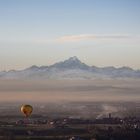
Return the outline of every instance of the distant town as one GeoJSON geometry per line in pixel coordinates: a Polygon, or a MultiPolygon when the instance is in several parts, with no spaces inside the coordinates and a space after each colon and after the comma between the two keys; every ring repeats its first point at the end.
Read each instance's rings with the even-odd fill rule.
{"type": "MultiPolygon", "coordinates": [[[[140,117],[134,115],[134,113],[131,113],[127,115],[122,116],[119,111],[111,113],[111,108],[110,110],[110,114],[108,110],[103,116],[95,115],[97,113],[95,108],[94,110],[91,106],[102,106],[104,103],[102,105],[98,105],[102,103],[86,103],[82,105],[87,106],[92,109],[89,111],[93,110],[95,116],[90,117],[85,117],[78,115],[74,116],[73,114],[74,108],[71,106],[77,104],[77,107],[81,106],[81,103],[70,103],[69,105],[71,108],[71,112],[68,113],[67,111],[62,113],[62,110],[59,111],[61,112],[60,116],[56,110],[56,113],[53,105],[51,109],[51,103],[50,105],[46,105],[47,106],[49,111],[46,113],[41,113],[41,111],[36,107],[34,109],[38,111],[37,114],[34,114],[27,118],[23,116],[18,113],[16,114],[14,110],[16,110],[16,106],[12,106],[13,110],[13,112],[9,112],[7,115],[3,114],[0,117],[0,139],[3,140],[24,140],[28,139],[47,140],[139,140],[140,138],[140,117]]],[[[118,104],[109,103],[105,105],[112,106],[117,106],[118,104]]],[[[125,106],[131,103],[122,103],[124,104],[120,104],[120,107],[125,106]]],[[[9,106],[6,106],[0,109],[2,114],[2,110],[7,108],[9,106]]],[[[61,108],[63,108],[63,104],[58,106],[57,110],[61,105],[61,108]]],[[[45,108],[45,106],[40,105],[41,108],[45,108]]],[[[138,107],[139,103],[138,105],[137,103],[137,109],[138,107]]],[[[68,105],[67,103],[66,106],[68,105]]],[[[81,110],[84,111],[86,110],[81,110]]],[[[87,113],[88,115],[88,110],[87,113]]]]}

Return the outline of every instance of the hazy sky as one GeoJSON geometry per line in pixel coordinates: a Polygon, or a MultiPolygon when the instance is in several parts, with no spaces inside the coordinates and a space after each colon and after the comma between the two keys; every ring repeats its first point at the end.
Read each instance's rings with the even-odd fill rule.
{"type": "Polygon", "coordinates": [[[61,60],[64,60],[71,56],[77,56],[82,61],[90,65],[103,66],[108,66],[112,65],[117,67],[124,66],[129,66],[139,70],[140,68],[140,0],[0,0],[0,70],[21,69],[33,65],[49,65],[61,60]]]}

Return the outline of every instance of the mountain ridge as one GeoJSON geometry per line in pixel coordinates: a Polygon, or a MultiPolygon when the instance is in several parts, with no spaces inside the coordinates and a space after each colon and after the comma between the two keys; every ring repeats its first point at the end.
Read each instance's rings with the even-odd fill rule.
{"type": "Polygon", "coordinates": [[[0,72],[0,78],[13,79],[31,79],[37,78],[46,79],[85,79],[104,78],[140,78],[140,70],[135,70],[129,67],[124,66],[119,68],[116,68],[112,66],[106,67],[102,67],[90,66],[82,62],[75,56],[74,56],[67,59],[53,64],[49,66],[38,66],[34,65],[25,69],[21,70],[13,70],[0,72]]]}

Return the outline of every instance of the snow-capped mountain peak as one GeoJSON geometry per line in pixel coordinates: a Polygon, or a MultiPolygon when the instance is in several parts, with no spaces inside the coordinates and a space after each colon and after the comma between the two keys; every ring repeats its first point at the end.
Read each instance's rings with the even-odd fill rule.
{"type": "Polygon", "coordinates": [[[78,61],[82,62],[75,56],[71,57],[67,60],[72,61],[78,61]]]}
{"type": "Polygon", "coordinates": [[[60,69],[88,69],[89,67],[89,66],[83,63],[75,56],[74,57],[70,57],[70,58],[64,61],[56,63],[55,64],[50,66],[50,67],[60,69]]]}

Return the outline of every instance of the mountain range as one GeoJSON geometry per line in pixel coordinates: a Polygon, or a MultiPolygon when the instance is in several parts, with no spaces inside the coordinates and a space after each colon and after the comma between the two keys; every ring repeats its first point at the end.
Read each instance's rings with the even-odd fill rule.
{"type": "Polygon", "coordinates": [[[90,66],[82,62],[75,56],[74,57],[70,57],[70,58],[64,61],[56,63],[52,65],[48,66],[39,66],[41,67],[34,65],[32,66],[23,70],[16,70],[4,71],[0,72],[0,79],[42,79],[86,79],[105,78],[140,78],[140,70],[135,70],[129,67],[124,67],[116,68],[112,66],[110,67],[102,67],[90,66]]]}

